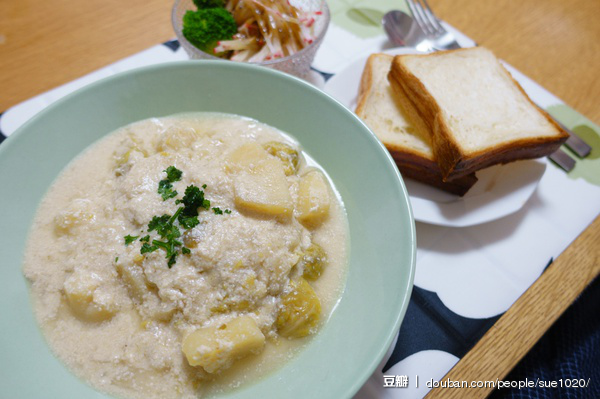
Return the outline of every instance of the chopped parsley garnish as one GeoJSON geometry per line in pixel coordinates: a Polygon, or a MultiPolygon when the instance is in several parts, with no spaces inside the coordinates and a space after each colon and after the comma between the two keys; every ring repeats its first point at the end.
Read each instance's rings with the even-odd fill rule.
{"type": "Polygon", "coordinates": [[[124,237],[125,243],[126,247],[127,246],[133,242],[138,239],[139,236],[136,236],[128,235],[124,237]]]}
{"type": "MultiPolygon", "coordinates": [[[[181,203],[185,206],[183,214],[191,216],[198,216],[198,208],[202,207],[208,210],[210,207],[210,201],[204,198],[204,191],[192,184],[186,188],[184,197],[180,200],[176,200],[177,205],[181,203]]],[[[203,184],[203,188],[207,187],[203,184]]]]}
{"type": "Polygon", "coordinates": [[[171,216],[167,214],[160,216],[154,216],[148,225],[148,232],[156,231],[159,235],[163,236],[169,227],[169,221],[171,216]]]}
{"type": "Polygon", "coordinates": [[[168,181],[171,182],[180,181],[183,173],[182,171],[173,166],[169,166],[164,172],[166,172],[168,181]]]}
{"type": "Polygon", "coordinates": [[[144,243],[141,248],[140,253],[143,254],[153,252],[158,249],[158,247],[151,245],[147,243],[144,243]]]}
{"type": "Polygon", "coordinates": [[[168,258],[168,266],[170,269],[175,262],[176,262],[176,258],[178,254],[177,247],[181,247],[183,244],[179,241],[173,239],[165,242],[164,241],[154,240],[152,242],[153,246],[159,248],[163,249],[166,253],[166,258],[168,258]]]}
{"type": "MultiPolygon", "coordinates": [[[[181,236],[181,233],[179,229],[174,223],[177,216],[177,212],[174,216],[164,215],[160,217],[155,216],[148,225],[148,232],[155,231],[160,235],[160,237],[168,240],[172,240],[177,238],[181,236]]],[[[180,212],[180,210],[177,211],[180,212]]]]}
{"type": "MultiPolygon", "coordinates": [[[[148,233],[155,232],[161,239],[151,239],[150,233],[139,239],[141,243],[140,254],[152,253],[160,249],[164,251],[169,269],[175,264],[179,253],[190,254],[191,250],[183,245],[179,238],[182,234],[180,228],[187,230],[194,228],[200,223],[198,217],[200,208],[207,210],[211,209],[209,200],[205,198],[204,191],[192,184],[186,188],[183,198],[175,200],[175,204],[182,204],[173,215],[165,214],[153,217],[148,224],[148,233]],[[174,223],[178,222],[179,226],[174,223]]],[[[171,184],[182,179],[183,172],[172,165],[163,171],[167,174],[167,178],[160,181],[158,187],[158,192],[165,201],[178,195],[171,184]]],[[[125,239],[125,245],[129,245],[140,237],[128,235],[125,239]]],[[[232,213],[229,209],[222,210],[218,207],[213,207],[214,214],[232,213]]],[[[207,185],[203,184],[201,189],[206,189],[207,185]]]]}
{"type": "Polygon", "coordinates": [[[178,195],[177,191],[173,190],[173,186],[172,183],[181,180],[183,172],[175,167],[170,165],[166,170],[162,171],[167,174],[167,179],[161,180],[158,187],[158,192],[162,197],[164,202],[165,201],[178,195]]]}
{"type": "Polygon", "coordinates": [[[179,220],[180,225],[186,229],[191,229],[199,224],[199,220],[197,216],[191,216],[179,215],[178,222],[179,220]]]}
{"type": "Polygon", "coordinates": [[[161,180],[159,183],[158,192],[162,197],[164,202],[165,201],[178,195],[177,191],[173,189],[172,183],[167,180],[161,180]]]}
{"type": "MultiPolygon", "coordinates": [[[[153,252],[159,249],[163,249],[165,251],[168,262],[168,266],[170,269],[176,261],[179,247],[185,248],[182,242],[176,239],[182,235],[178,227],[173,224],[176,219],[176,215],[171,216],[167,215],[153,218],[149,225],[149,231],[156,231],[164,241],[154,239],[151,244],[148,242],[144,242],[140,250],[140,254],[144,254],[153,252]]],[[[146,241],[149,241],[150,237],[149,236],[143,237],[146,241]]]]}
{"type": "MultiPolygon", "coordinates": [[[[179,223],[185,228],[190,229],[199,224],[198,215],[198,208],[210,209],[210,201],[204,198],[204,192],[194,185],[191,185],[186,188],[184,197],[180,200],[176,200],[176,204],[183,204],[182,210],[178,218],[179,223]]],[[[202,186],[206,188],[206,185],[202,186]]]]}

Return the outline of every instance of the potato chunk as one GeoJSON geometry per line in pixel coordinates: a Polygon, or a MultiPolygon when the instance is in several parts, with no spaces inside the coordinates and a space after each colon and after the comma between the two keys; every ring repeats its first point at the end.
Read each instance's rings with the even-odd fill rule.
{"type": "Polygon", "coordinates": [[[79,198],[72,201],[67,208],[59,213],[54,218],[54,232],[58,235],[64,235],[75,234],[79,228],[83,227],[87,224],[94,223],[96,217],[93,211],[93,206],[89,200],[79,198]]]}
{"type": "Polygon", "coordinates": [[[242,172],[236,176],[234,181],[235,201],[236,206],[245,209],[258,212],[263,214],[276,216],[281,215],[291,215],[293,211],[293,205],[288,186],[285,176],[278,161],[272,160],[265,160],[259,168],[255,168],[252,172],[242,172]]]}
{"type": "Polygon", "coordinates": [[[270,157],[262,147],[255,143],[251,143],[242,146],[232,153],[229,159],[231,166],[231,170],[234,175],[234,200],[237,207],[271,216],[287,216],[293,213],[293,204],[282,164],[277,159],[270,157]]]}
{"type": "Polygon", "coordinates": [[[217,373],[231,366],[235,360],[245,357],[251,354],[260,352],[265,344],[265,338],[252,317],[248,316],[241,316],[221,325],[201,328],[188,335],[183,341],[182,348],[183,352],[191,366],[199,366],[209,373],[217,373]]]}
{"type": "Polygon", "coordinates": [[[315,226],[319,224],[325,219],[329,212],[330,204],[330,194],[329,185],[324,176],[319,170],[313,170],[302,176],[299,184],[297,204],[297,217],[300,222],[308,226],[315,226]]]}
{"type": "Polygon", "coordinates": [[[75,228],[82,226],[85,222],[89,221],[93,221],[94,215],[89,213],[83,212],[62,212],[55,216],[54,221],[54,230],[58,235],[62,235],[71,234],[75,228]]]}
{"type": "Polygon", "coordinates": [[[186,148],[192,148],[193,145],[200,137],[196,130],[190,127],[176,127],[174,126],[167,129],[162,138],[159,142],[156,147],[158,151],[166,151],[170,149],[174,150],[178,150],[186,148]]]}
{"type": "Polygon", "coordinates": [[[98,322],[104,321],[109,319],[116,313],[117,307],[113,300],[112,295],[101,288],[102,279],[96,274],[79,269],[76,269],[66,280],[64,284],[64,288],[67,301],[76,316],[85,321],[98,322]]]}
{"type": "Polygon", "coordinates": [[[148,291],[146,278],[141,267],[135,264],[127,264],[123,262],[117,262],[116,266],[115,266],[118,273],[121,278],[125,283],[131,296],[137,300],[142,301],[144,296],[148,291]]]}
{"type": "Polygon", "coordinates": [[[229,162],[231,165],[233,171],[249,171],[260,164],[263,161],[269,158],[267,151],[256,143],[248,143],[239,147],[229,155],[229,162]]]}
{"type": "Polygon", "coordinates": [[[298,338],[306,336],[314,332],[320,318],[321,308],[320,301],[315,292],[305,279],[301,278],[296,282],[293,282],[293,289],[282,297],[282,308],[276,320],[276,325],[281,336],[292,338],[298,338]]]}
{"type": "Polygon", "coordinates": [[[313,243],[306,250],[304,254],[299,263],[299,266],[303,268],[303,277],[309,280],[317,280],[321,275],[327,263],[327,257],[325,252],[322,247],[317,244],[313,243]]]}
{"type": "Polygon", "coordinates": [[[284,167],[284,171],[287,176],[293,175],[298,171],[299,163],[300,158],[299,157],[298,151],[293,148],[289,145],[281,142],[276,141],[272,141],[264,144],[263,146],[267,151],[270,154],[278,158],[282,163],[284,167]]]}

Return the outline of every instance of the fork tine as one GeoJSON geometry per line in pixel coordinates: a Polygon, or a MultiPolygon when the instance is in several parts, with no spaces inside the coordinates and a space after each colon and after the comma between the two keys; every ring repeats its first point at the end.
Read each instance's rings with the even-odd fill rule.
{"type": "Polygon", "coordinates": [[[431,24],[434,29],[439,33],[443,33],[445,30],[441,25],[438,18],[436,16],[431,9],[427,1],[428,0],[420,0],[421,6],[423,8],[424,12],[431,24]]]}
{"type": "Polygon", "coordinates": [[[405,0],[408,6],[415,21],[418,25],[421,30],[427,34],[431,34],[434,33],[431,28],[425,17],[424,12],[421,5],[414,0],[405,0]]]}
{"type": "Polygon", "coordinates": [[[425,35],[430,46],[430,50],[441,50],[456,49],[461,47],[452,33],[448,32],[441,24],[440,20],[435,15],[428,4],[427,0],[405,0],[412,15],[413,19],[417,24],[420,29],[425,35]]]}

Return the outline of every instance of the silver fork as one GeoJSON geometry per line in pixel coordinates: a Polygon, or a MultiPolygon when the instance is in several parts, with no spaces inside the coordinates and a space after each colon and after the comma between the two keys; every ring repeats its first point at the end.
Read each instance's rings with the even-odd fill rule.
{"type": "MultiPolygon", "coordinates": [[[[433,51],[457,49],[461,48],[453,34],[447,31],[442,25],[429,6],[426,0],[405,0],[408,6],[416,23],[424,33],[430,45],[429,51],[433,51]]],[[[572,131],[550,115],[550,117],[570,135],[565,145],[581,158],[586,157],[591,151],[591,147],[572,131]]],[[[548,157],[566,172],[571,171],[575,166],[576,161],[561,149],[558,149],[548,157]]]]}
{"type": "Polygon", "coordinates": [[[431,45],[431,50],[448,50],[461,48],[454,36],[444,28],[429,6],[426,0],[405,0],[408,6],[416,23],[425,34],[431,45]]]}

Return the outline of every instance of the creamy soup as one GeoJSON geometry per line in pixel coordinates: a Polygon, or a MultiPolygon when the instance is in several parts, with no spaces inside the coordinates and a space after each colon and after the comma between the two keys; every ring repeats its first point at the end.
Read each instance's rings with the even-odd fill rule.
{"type": "Polygon", "coordinates": [[[117,396],[132,398],[187,398],[214,395],[260,379],[293,357],[328,319],[343,291],[348,241],[347,220],[343,206],[326,173],[303,152],[294,140],[273,128],[250,119],[232,115],[201,113],[149,119],[123,127],[91,147],[67,167],[50,189],[39,208],[29,238],[23,271],[30,282],[36,316],[53,351],[72,371],[98,389],[117,396]]]}

